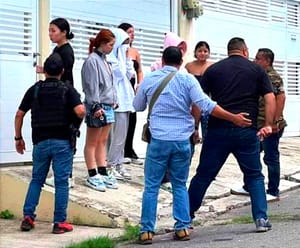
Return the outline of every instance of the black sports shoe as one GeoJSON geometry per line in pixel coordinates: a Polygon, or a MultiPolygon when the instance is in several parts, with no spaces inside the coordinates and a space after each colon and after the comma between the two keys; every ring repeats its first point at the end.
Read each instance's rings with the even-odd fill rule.
{"type": "Polygon", "coordinates": [[[29,216],[25,216],[22,221],[21,224],[20,228],[22,232],[23,231],[29,231],[34,228],[34,220],[29,216]]]}

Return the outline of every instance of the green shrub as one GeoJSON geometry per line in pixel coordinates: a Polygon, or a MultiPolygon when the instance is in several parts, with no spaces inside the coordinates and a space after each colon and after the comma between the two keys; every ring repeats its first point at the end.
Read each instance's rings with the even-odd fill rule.
{"type": "Polygon", "coordinates": [[[0,218],[5,219],[13,219],[14,218],[14,214],[10,211],[6,209],[7,210],[1,211],[0,216],[0,218]]]}

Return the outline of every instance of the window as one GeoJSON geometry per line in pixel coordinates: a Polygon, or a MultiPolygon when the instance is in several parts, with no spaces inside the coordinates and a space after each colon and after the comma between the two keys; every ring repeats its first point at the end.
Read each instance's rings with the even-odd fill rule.
{"type": "Polygon", "coordinates": [[[287,94],[293,96],[299,96],[300,94],[300,81],[299,83],[300,74],[299,76],[300,70],[300,63],[298,62],[288,62],[287,65],[287,83],[286,81],[287,87],[286,86],[287,92],[287,94]]]}
{"type": "Polygon", "coordinates": [[[0,35],[0,54],[22,54],[26,56],[32,53],[32,13],[19,10],[8,9],[0,8],[0,26],[1,30],[0,35]]]}
{"type": "Polygon", "coordinates": [[[268,5],[266,0],[258,0],[254,1],[246,0],[214,0],[216,1],[210,0],[203,0],[202,2],[204,9],[204,11],[208,10],[209,11],[218,12],[226,14],[244,17],[257,20],[266,21],[268,20],[268,14],[267,16],[268,9],[268,5]]]}
{"type": "MultiPolygon", "coordinates": [[[[77,60],[84,60],[88,55],[89,42],[89,38],[96,36],[100,29],[105,28],[111,28],[117,26],[112,24],[106,23],[101,23],[94,21],[79,19],[67,18],[70,24],[72,31],[75,36],[71,41],[75,56],[77,60]]],[[[146,29],[135,27],[135,35],[134,46],[138,49],[140,53],[143,66],[149,67],[157,58],[161,56],[161,53],[163,49],[163,41],[165,34],[164,32],[146,29]]],[[[52,17],[56,19],[56,16],[52,17]]]]}
{"type": "Polygon", "coordinates": [[[300,26],[299,24],[300,20],[300,3],[298,2],[289,1],[287,4],[287,23],[288,27],[294,27],[299,28],[300,26]]]}

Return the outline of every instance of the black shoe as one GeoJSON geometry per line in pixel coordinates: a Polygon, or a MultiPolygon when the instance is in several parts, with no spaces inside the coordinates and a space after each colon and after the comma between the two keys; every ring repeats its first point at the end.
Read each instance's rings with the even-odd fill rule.
{"type": "Polygon", "coordinates": [[[25,216],[22,221],[21,224],[20,228],[22,232],[23,231],[29,231],[34,228],[34,220],[29,216],[25,216]]]}

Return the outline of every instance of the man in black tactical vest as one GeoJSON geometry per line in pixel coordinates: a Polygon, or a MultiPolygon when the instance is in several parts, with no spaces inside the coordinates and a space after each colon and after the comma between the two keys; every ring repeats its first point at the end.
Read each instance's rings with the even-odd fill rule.
{"type": "Polygon", "coordinates": [[[32,177],[26,197],[23,209],[23,213],[24,217],[21,226],[21,231],[28,231],[34,228],[35,211],[38,204],[41,191],[48,173],[51,162],[53,168],[55,184],[55,201],[53,233],[58,234],[74,230],[72,226],[66,222],[68,201],[69,196],[68,179],[72,169],[74,149],[72,146],[72,130],[69,128],[73,126],[74,115],[78,118],[82,120],[85,114],[85,109],[80,99],[79,93],[72,87],[59,80],[63,70],[63,63],[59,54],[53,52],[46,60],[44,64],[44,68],[46,80],[37,82],[27,90],[16,113],[15,120],[15,146],[18,153],[23,154],[25,149],[25,142],[22,137],[22,129],[24,117],[28,110],[31,110],[31,118],[33,149],[32,155],[33,159],[32,177]]]}

